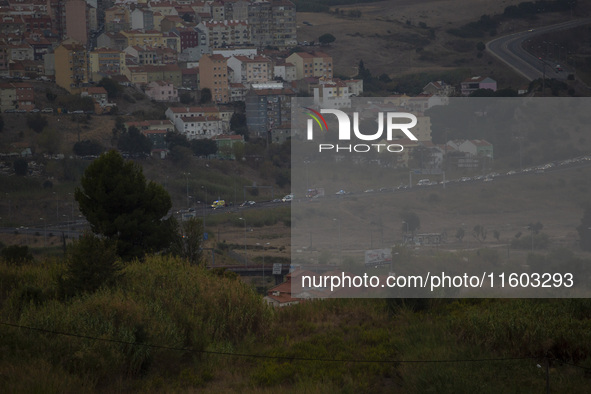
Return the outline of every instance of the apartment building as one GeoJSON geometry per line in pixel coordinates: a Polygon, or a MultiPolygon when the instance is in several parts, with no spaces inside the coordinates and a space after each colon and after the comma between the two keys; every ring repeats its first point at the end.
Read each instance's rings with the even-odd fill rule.
{"type": "Polygon", "coordinates": [[[269,1],[259,1],[250,3],[248,7],[248,23],[251,27],[252,43],[256,46],[260,48],[271,46],[282,48],[292,47],[297,45],[296,29],[296,10],[295,6],[291,1],[285,0],[273,0],[269,1]]]}
{"type": "Polygon", "coordinates": [[[235,83],[240,83],[248,86],[254,83],[266,83],[272,79],[272,64],[270,59],[262,56],[256,56],[252,58],[244,56],[232,56],[227,61],[228,66],[233,70],[232,77],[230,82],[235,83]]]}
{"type": "Polygon", "coordinates": [[[251,35],[251,26],[245,21],[226,20],[222,21],[210,21],[202,22],[196,27],[206,33],[209,45],[213,48],[220,48],[240,46],[247,46],[252,44],[251,35]]]}
{"type": "Polygon", "coordinates": [[[89,53],[89,67],[90,79],[94,81],[98,81],[106,76],[120,74],[125,62],[125,52],[113,49],[103,48],[99,48],[89,53]]]}
{"type": "Polygon", "coordinates": [[[230,101],[227,59],[221,55],[203,55],[199,61],[200,81],[200,85],[201,89],[206,88],[210,89],[213,101],[219,103],[226,103],[230,101]]]}
{"type": "Polygon", "coordinates": [[[79,94],[83,84],[88,82],[88,72],[86,51],[83,45],[75,43],[68,44],[63,43],[55,49],[55,79],[57,85],[65,89],[72,94],[79,94]]]}
{"type": "Polygon", "coordinates": [[[332,57],[322,52],[298,52],[294,53],[287,58],[286,61],[294,65],[296,70],[296,78],[299,79],[311,77],[331,79],[333,78],[333,66],[332,57]]]}
{"type": "Polygon", "coordinates": [[[279,128],[288,127],[291,121],[291,99],[296,93],[290,89],[252,89],[246,96],[246,107],[247,125],[251,135],[255,135],[259,137],[265,137],[273,130],[279,128]]]}

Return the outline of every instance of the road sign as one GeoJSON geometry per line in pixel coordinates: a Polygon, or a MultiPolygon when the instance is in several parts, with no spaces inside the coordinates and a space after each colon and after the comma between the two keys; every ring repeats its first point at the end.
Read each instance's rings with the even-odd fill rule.
{"type": "Polygon", "coordinates": [[[282,272],[282,264],[280,263],[274,263],[273,266],[272,274],[275,275],[280,275],[282,272]]]}
{"type": "Polygon", "coordinates": [[[204,233],[203,236],[203,240],[208,240],[208,233],[204,233]]]}
{"type": "Polygon", "coordinates": [[[374,250],[365,250],[365,266],[372,266],[387,265],[392,262],[391,249],[378,249],[374,250]]]}

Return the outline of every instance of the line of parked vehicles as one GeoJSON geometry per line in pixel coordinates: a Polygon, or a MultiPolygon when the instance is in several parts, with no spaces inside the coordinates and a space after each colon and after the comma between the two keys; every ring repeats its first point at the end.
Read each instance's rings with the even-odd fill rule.
{"type": "MultiPolygon", "coordinates": [[[[8,109],[4,110],[4,113],[53,113],[57,111],[52,108],[46,108],[41,109],[35,108],[30,110],[20,109],[8,109]]],[[[62,113],[67,114],[95,114],[95,112],[93,111],[86,111],[80,110],[70,111],[68,112],[62,109],[62,113]]]]}
{"type": "MultiPolygon", "coordinates": [[[[433,181],[426,178],[418,180],[415,187],[424,187],[448,184],[449,183],[459,183],[480,181],[487,182],[492,182],[495,178],[530,173],[543,173],[547,170],[581,163],[591,161],[591,155],[586,155],[575,158],[563,160],[526,168],[522,170],[511,170],[505,173],[492,172],[485,175],[478,175],[471,177],[463,177],[455,179],[440,181],[433,181]]],[[[376,189],[366,189],[361,193],[391,192],[410,189],[409,184],[402,184],[396,187],[383,187],[376,189]]],[[[312,188],[307,190],[306,197],[307,200],[313,200],[325,196],[324,188],[312,188]]],[[[232,203],[226,203],[225,200],[215,200],[209,207],[214,210],[233,206],[232,203]]],[[[295,198],[295,194],[289,194],[281,198],[263,203],[291,203],[295,198]]],[[[334,193],[335,198],[355,193],[341,189],[334,193]]],[[[257,204],[255,201],[248,200],[240,204],[239,207],[251,207],[257,204]]],[[[194,213],[196,208],[189,208],[191,209],[178,211],[178,214],[194,213]]]]}
{"type": "MultiPolygon", "coordinates": [[[[511,170],[505,173],[492,172],[485,175],[478,175],[471,177],[465,176],[460,178],[438,181],[431,180],[426,178],[418,180],[416,184],[412,187],[424,187],[448,184],[449,183],[459,183],[479,181],[488,182],[492,182],[495,178],[500,177],[531,173],[541,174],[551,169],[591,161],[591,155],[586,155],[575,158],[558,161],[530,167],[520,170],[511,170]]],[[[411,187],[407,184],[402,184],[398,186],[390,188],[388,187],[384,187],[377,189],[366,189],[362,193],[389,192],[400,190],[405,190],[411,187]]],[[[354,193],[340,189],[334,194],[337,196],[347,195],[354,193]]]]}

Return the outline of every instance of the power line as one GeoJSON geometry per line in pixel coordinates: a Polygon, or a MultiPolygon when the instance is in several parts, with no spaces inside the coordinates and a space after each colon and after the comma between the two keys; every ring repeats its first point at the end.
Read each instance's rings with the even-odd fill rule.
{"type": "Polygon", "coordinates": [[[475,359],[454,359],[432,360],[370,360],[348,359],[340,359],[301,357],[277,356],[258,354],[232,353],[182,348],[153,344],[148,344],[105,338],[101,338],[73,333],[69,333],[9,323],[4,322],[0,322],[0,325],[59,335],[91,340],[135,346],[142,346],[159,349],[198,353],[216,355],[236,357],[300,361],[338,362],[349,363],[396,363],[400,364],[421,363],[455,363],[478,362],[486,362],[509,361],[533,359],[538,359],[538,357],[491,358],[475,359]]]}
{"type": "Polygon", "coordinates": [[[562,364],[567,365],[578,368],[582,369],[586,371],[591,371],[591,368],[578,365],[570,363],[556,359],[555,361],[556,361],[562,364]]]}

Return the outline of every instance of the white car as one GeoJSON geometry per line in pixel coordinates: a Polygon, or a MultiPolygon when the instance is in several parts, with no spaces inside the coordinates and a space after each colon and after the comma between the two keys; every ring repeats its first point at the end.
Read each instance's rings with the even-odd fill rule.
{"type": "Polygon", "coordinates": [[[291,194],[284,196],[282,199],[283,202],[291,202],[293,200],[294,196],[291,194]]]}

